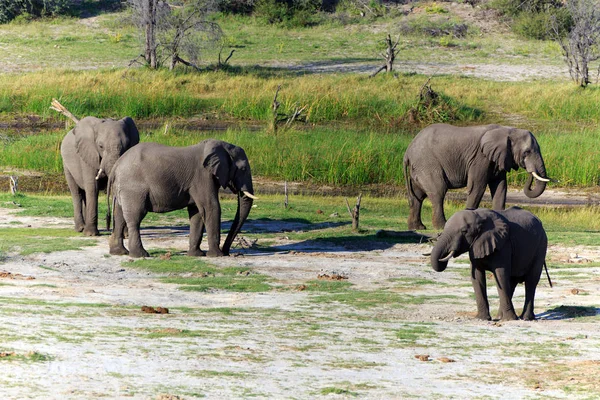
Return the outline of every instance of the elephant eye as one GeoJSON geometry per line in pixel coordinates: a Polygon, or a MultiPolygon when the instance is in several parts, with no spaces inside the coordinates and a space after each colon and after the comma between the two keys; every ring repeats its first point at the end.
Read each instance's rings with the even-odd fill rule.
{"type": "Polygon", "coordinates": [[[526,157],[531,154],[531,151],[529,150],[527,150],[523,152],[523,156],[526,157]]]}

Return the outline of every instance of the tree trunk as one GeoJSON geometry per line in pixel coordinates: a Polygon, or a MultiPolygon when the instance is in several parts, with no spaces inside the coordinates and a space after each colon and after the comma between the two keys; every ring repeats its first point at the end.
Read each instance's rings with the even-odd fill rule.
{"type": "Polygon", "coordinates": [[[156,38],[155,34],[156,22],[157,6],[158,0],[147,0],[144,8],[145,40],[145,59],[147,63],[152,69],[156,69],[158,66],[156,54],[156,38]]]}

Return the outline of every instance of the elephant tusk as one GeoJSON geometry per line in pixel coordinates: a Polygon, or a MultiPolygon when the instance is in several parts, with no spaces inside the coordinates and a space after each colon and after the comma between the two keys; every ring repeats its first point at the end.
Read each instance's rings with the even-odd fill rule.
{"type": "Polygon", "coordinates": [[[250,193],[246,191],[241,191],[245,194],[244,195],[254,200],[258,200],[259,198],[250,193]]]}
{"type": "Polygon", "coordinates": [[[440,262],[446,262],[450,260],[453,256],[454,254],[454,250],[452,250],[449,255],[442,259],[437,260],[440,262]]]}
{"type": "Polygon", "coordinates": [[[103,171],[103,170],[104,169],[100,168],[96,177],[94,178],[97,180],[99,180],[101,175],[103,171]]]}
{"type": "Polygon", "coordinates": [[[427,257],[431,256],[432,253],[430,252],[426,252],[428,253],[422,253],[422,255],[427,257]]]}
{"type": "Polygon", "coordinates": [[[544,182],[550,182],[551,180],[552,179],[543,178],[538,175],[534,170],[532,173],[532,175],[538,180],[544,182]]]}

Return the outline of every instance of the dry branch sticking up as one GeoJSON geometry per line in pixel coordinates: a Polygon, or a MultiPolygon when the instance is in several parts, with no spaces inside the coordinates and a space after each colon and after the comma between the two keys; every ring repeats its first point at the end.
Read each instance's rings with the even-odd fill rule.
{"type": "Polygon", "coordinates": [[[79,121],[73,114],[56,99],[53,98],[51,104],[50,109],[54,110],[66,116],[72,120],[76,123],[80,122],[79,121]]]}
{"type": "Polygon", "coordinates": [[[278,94],[281,88],[281,84],[277,88],[272,104],[273,116],[271,130],[276,132],[278,127],[278,123],[285,122],[285,127],[289,127],[294,121],[301,121],[306,122],[307,118],[302,115],[307,106],[299,107],[296,103],[294,106],[294,110],[290,113],[280,113],[279,110],[281,103],[277,100],[278,94]]]}
{"type": "Polygon", "coordinates": [[[359,230],[359,221],[360,207],[362,195],[362,193],[361,192],[357,198],[357,201],[355,206],[351,211],[347,198],[345,199],[346,203],[347,209],[352,219],[352,230],[356,232],[357,231],[359,230]]]}
{"type": "Polygon", "coordinates": [[[370,77],[374,77],[380,72],[384,70],[389,73],[393,71],[393,65],[396,56],[399,50],[397,50],[397,46],[399,42],[400,36],[394,44],[389,33],[385,41],[387,46],[385,54],[380,54],[385,60],[385,64],[372,74],[371,73],[370,77]]]}

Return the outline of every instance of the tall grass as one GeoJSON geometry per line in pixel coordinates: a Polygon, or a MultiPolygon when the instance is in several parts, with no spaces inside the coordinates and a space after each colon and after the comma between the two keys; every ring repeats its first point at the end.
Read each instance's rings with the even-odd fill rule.
{"type": "MultiPolygon", "coordinates": [[[[310,130],[291,130],[274,135],[264,131],[253,131],[245,129],[232,129],[216,132],[201,132],[172,129],[165,135],[163,129],[142,132],[142,142],[149,141],[175,146],[185,146],[197,143],[207,138],[218,138],[238,145],[246,150],[255,176],[278,180],[299,181],[321,184],[340,185],[389,184],[403,185],[404,179],[402,162],[404,153],[413,136],[411,132],[383,133],[368,129],[352,130],[341,128],[317,127],[310,130]]],[[[549,186],[596,186],[600,181],[600,151],[597,147],[600,130],[580,129],[568,135],[552,131],[539,130],[536,135],[541,147],[549,176],[560,181],[549,186]]],[[[0,159],[3,166],[54,173],[63,171],[59,145],[65,133],[61,131],[14,138],[6,142],[0,142],[0,159]]],[[[520,170],[509,173],[509,184],[522,185],[527,177],[526,171],[520,170]]]]}

